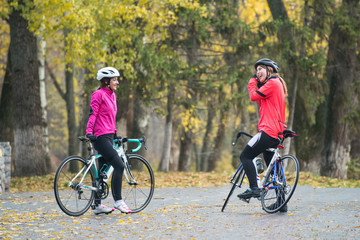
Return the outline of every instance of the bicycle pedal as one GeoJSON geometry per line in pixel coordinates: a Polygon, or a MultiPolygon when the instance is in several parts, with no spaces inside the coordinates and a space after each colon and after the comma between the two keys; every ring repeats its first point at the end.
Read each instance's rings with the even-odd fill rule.
{"type": "Polygon", "coordinates": [[[239,199],[245,202],[248,203],[250,202],[250,198],[241,198],[239,199]]]}

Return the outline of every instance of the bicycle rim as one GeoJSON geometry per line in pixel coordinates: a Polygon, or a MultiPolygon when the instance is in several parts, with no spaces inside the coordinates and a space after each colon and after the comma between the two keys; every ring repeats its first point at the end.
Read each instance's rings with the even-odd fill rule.
{"type": "Polygon", "coordinates": [[[264,188],[262,192],[261,197],[262,206],[265,211],[269,213],[274,213],[278,211],[288,203],[292,196],[296,188],[299,176],[299,165],[298,161],[295,156],[290,155],[286,155],[279,159],[276,165],[276,170],[275,181],[274,179],[274,175],[271,174],[266,182],[267,187],[264,188]]]}
{"type": "Polygon", "coordinates": [[[239,187],[239,183],[243,178],[245,173],[243,169],[243,167],[242,166],[238,173],[236,177],[235,176],[235,180],[232,184],[231,188],[227,197],[228,198],[226,198],[221,210],[223,212],[225,208],[226,207],[229,200],[236,188],[237,187],[239,187]]]}
{"type": "MultiPolygon", "coordinates": [[[[127,206],[131,209],[132,213],[136,213],[142,211],[150,202],[153,196],[155,183],[154,176],[152,169],[150,165],[141,155],[134,154],[127,155],[129,167],[131,174],[135,179],[136,183],[128,182],[125,177],[125,173],[123,174],[122,189],[121,188],[122,199],[126,202],[127,206]]],[[[114,184],[112,180],[112,194],[114,195],[113,188],[114,184]]],[[[129,172],[126,172],[128,177],[130,178],[129,172]]],[[[127,169],[124,170],[127,171],[127,169]]]]}
{"type": "Polygon", "coordinates": [[[56,200],[59,206],[63,212],[71,216],[79,216],[85,213],[90,207],[94,199],[95,195],[94,191],[88,190],[83,188],[84,185],[89,186],[95,186],[95,179],[91,168],[85,177],[82,183],[83,184],[79,184],[84,174],[79,174],[79,176],[75,178],[79,171],[80,170],[87,167],[86,161],[83,158],[75,156],[70,156],[64,160],[60,165],[55,175],[54,186],[54,191],[56,200]]]}

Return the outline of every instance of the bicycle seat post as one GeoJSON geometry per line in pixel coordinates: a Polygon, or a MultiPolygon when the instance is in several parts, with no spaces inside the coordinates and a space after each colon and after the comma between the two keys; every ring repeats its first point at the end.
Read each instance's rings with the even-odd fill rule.
{"type": "Polygon", "coordinates": [[[90,156],[91,156],[95,155],[94,150],[93,144],[90,140],[89,142],[89,148],[88,148],[90,152],[90,156]]]}

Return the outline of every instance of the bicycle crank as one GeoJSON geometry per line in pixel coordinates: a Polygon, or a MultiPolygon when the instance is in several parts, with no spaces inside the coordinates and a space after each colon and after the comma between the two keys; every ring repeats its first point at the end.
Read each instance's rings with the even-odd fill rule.
{"type": "Polygon", "coordinates": [[[106,182],[102,181],[98,183],[98,192],[97,192],[99,197],[102,199],[106,199],[109,194],[109,188],[106,182]]]}

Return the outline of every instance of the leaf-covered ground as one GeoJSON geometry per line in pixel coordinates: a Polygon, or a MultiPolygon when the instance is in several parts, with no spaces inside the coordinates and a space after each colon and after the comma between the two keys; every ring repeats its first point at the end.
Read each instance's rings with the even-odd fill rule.
{"type": "MultiPolygon", "coordinates": [[[[228,184],[233,172],[172,172],[168,173],[160,172],[155,172],[155,184],[156,188],[165,188],[188,187],[219,187],[228,184]]],[[[13,178],[11,180],[10,192],[16,193],[17,192],[27,192],[48,191],[52,191],[55,173],[44,176],[13,178]]],[[[346,180],[317,176],[308,172],[301,172],[298,184],[301,185],[310,185],[317,188],[323,188],[330,187],[339,188],[337,187],[347,188],[360,187],[360,180],[346,180]]]]}
{"type": "MultiPolygon", "coordinates": [[[[298,186],[289,204],[287,213],[266,214],[262,209],[260,201],[253,199],[249,204],[239,200],[235,195],[244,189],[237,189],[223,213],[221,209],[230,188],[230,183],[226,186],[219,187],[183,188],[161,188],[157,189],[149,205],[140,213],[126,215],[116,211],[108,215],[94,215],[90,209],[85,214],[78,217],[72,217],[68,216],[60,210],[54,198],[53,192],[28,192],[0,194],[0,239],[132,239],[154,239],[158,240],[179,239],[205,239],[209,240],[226,239],[268,239],[274,236],[279,239],[359,239],[360,227],[359,214],[360,188],[314,188],[310,186],[298,186]]],[[[113,199],[109,197],[102,202],[109,207],[113,204],[113,199]]]]}

